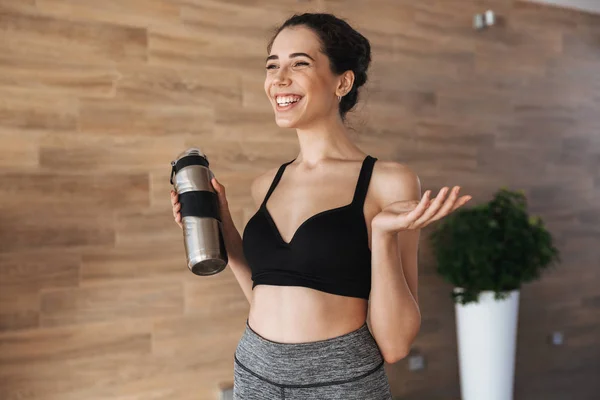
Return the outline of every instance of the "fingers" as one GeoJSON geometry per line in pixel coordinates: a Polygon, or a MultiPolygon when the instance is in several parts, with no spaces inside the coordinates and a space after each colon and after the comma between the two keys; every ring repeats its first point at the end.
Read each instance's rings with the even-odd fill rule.
{"type": "Polygon", "coordinates": [[[384,211],[391,212],[397,214],[398,221],[399,225],[402,225],[402,229],[419,229],[424,227],[435,221],[440,219],[462,206],[472,199],[472,196],[467,195],[459,198],[458,194],[460,190],[460,186],[456,186],[450,191],[448,187],[444,187],[439,191],[438,196],[431,200],[431,190],[427,190],[424,194],[420,202],[412,201],[399,201],[385,208],[384,211]],[[448,193],[450,194],[447,198],[448,193]]]}
{"type": "Polygon", "coordinates": [[[217,181],[216,177],[213,177],[211,180],[211,184],[212,182],[213,186],[215,189],[219,194],[224,193],[224,187],[217,181]]]}
{"type": "MultiPolygon", "coordinates": [[[[226,198],[225,187],[219,183],[215,177],[211,178],[211,182],[214,188],[217,193],[219,202],[221,209],[220,211],[222,216],[226,218],[229,216],[228,204],[226,198]]],[[[178,195],[175,190],[171,189],[170,194],[173,215],[174,219],[180,227],[183,227],[182,223],[181,210],[181,204],[178,200],[178,195]]]]}
{"type": "Polygon", "coordinates": [[[458,194],[461,188],[456,185],[452,190],[449,196],[443,204],[443,205],[434,215],[431,219],[431,221],[435,221],[450,213],[454,207],[458,199],[458,194]]]}
{"type": "Polygon", "coordinates": [[[459,198],[458,195],[461,187],[455,187],[450,197],[449,197],[444,205],[432,219],[431,221],[434,221],[440,219],[445,216],[467,203],[472,197],[468,195],[459,198]]]}
{"type": "Polygon", "coordinates": [[[431,191],[427,190],[424,194],[421,200],[417,206],[411,211],[410,211],[406,217],[408,219],[409,225],[413,225],[426,211],[430,207],[431,201],[430,199],[431,191]]]}
{"type": "Polygon", "coordinates": [[[173,214],[174,218],[179,212],[181,208],[181,204],[178,201],[178,197],[177,193],[172,190],[171,191],[171,201],[173,214]]]}
{"type": "Polygon", "coordinates": [[[211,182],[217,193],[220,202],[222,206],[227,206],[228,202],[226,196],[225,187],[218,182],[215,176],[211,180],[211,182]]]}
{"type": "Polygon", "coordinates": [[[472,199],[472,196],[466,195],[464,196],[463,196],[459,199],[457,201],[452,211],[453,211],[465,204],[470,200],[472,199]]]}
{"type": "Polygon", "coordinates": [[[414,226],[419,226],[423,224],[428,221],[438,213],[441,207],[445,206],[444,199],[448,192],[448,188],[444,186],[440,191],[434,200],[430,203],[428,208],[423,212],[419,214],[414,222],[414,226]]]}
{"type": "Polygon", "coordinates": [[[181,203],[178,202],[178,197],[177,193],[173,190],[171,190],[171,200],[173,216],[176,223],[181,227],[183,227],[181,220],[181,212],[180,214],[181,207],[181,203]]]}
{"type": "Polygon", "coordinates": [[[467,195],[468,196],[457,197],[461,187],[455,186],[446,200],[433,216],[427,216],[430,218],[425,218],[424,216],[422,220],[417,221],[417,224],[421,224],[421,227],[425,227],[431,223],[444,217],[463,205],[467,203],[472,197],[467,195]]]}
{"type": "Polygon", "coordinates": [[[466,203],[471,199],[471,196],[464,196],[459,199],[458,194],[460,190],[460,186],[455,186],[450,192],[448,187],[443,187],[433,202],[429,202],[427,209],[417,214],[415,209],[414,215],[410,215],[409,218],[412,227],[422,228],[437,220],[442,218],[466,203]],[[451,196],[446,197],[449,192],[451,196]]]}
{"type": "Polygon", "coordinates": [[[181,203],[175,203],[173,206],[173,216],[176,217],[180,214],[181,208],[181,203]]]}

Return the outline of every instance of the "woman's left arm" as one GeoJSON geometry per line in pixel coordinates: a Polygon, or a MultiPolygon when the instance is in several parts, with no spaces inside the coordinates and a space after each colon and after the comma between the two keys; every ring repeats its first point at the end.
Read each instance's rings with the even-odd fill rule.
{"type": "Polygon", "coordinates": [[[376,198],[380,200],[383,209],[371,221],[372,243],[372,278],[369,305],[370,328],[386,362],[395,363],[406,356],[420,328],[421,318],[418,302],[418,279],[417,256],[421,228],[443,217],[467,202],[472,197],[466,196],[458,197],[459,188],[455,187],[447,198],[448,190],[444,187],[434,200],[430,200],[430,191],[426,191],[422,198],[420,181],[416,174],[407,167],[400,164],[387,162],[380,166],[374,189],[376,198]]]}

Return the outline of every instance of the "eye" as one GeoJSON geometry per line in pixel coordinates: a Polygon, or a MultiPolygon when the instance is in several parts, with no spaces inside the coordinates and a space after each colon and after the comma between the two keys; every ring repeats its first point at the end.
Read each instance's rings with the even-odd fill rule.
{"type": "MultiPolygon", "coordinates": [[[[301,66],[307,66],[310,64],[307,62],[303,61],[299,61],[293,65],[294,67],[301,66]]],[[[269,70],[277,68],[277,65],[275,64],[270,64],[266,66],[266,69],[269,70]]]]}

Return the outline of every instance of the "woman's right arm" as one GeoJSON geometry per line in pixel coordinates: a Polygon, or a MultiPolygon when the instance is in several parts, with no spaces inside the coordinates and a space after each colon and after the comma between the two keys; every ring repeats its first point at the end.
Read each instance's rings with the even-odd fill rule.
{"type": "MultiPolygon", "coordinates": [[[[242,238],[234,224],[228,205],[225,189],[214,177],[212,183],[218,196],[219,205],[221,213],[223,237],[228,255],[228,265],[231,269],[249,303],[252,301],[252,287],[251,270],[244,256],[242,244],[242,238]]],[[[251,194],[257,208],[266,194],[268,187],[276,172],[276,168],[260,176],[253,181],[251,187],[251,194]]],[[[180,211],[181,206],[178,200],[178,194],[173,190],[171,190],[171,200],[173,208],[173,215],[177,224],[182,228],[181,216],[180,211]]]]}
{"type": "MultiPolygon", "coordinates": [[[[252,297],[252,289],[251,270],[244,256],[242,244],[242,239],[234,223],[229,209],[224,186],[219,183],[214,177],[211,182],[218,196],[219,206],[221,217],[223,238],[227,252],[228,258],[228,264],[249,303],[251,303],[252,297]]],[[[183,229],[180,210],[182,205],[178,202],[178,195],[175,190],[171,190],[171,201],[173,208],[173,213],[176,223],[183,229]]]]}

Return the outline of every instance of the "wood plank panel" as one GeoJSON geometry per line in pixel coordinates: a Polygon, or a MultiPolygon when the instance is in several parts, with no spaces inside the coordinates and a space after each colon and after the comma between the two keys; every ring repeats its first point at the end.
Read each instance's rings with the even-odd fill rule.
{"type": "MultiPolygon", "coordinates": [[[[178,241],[172,240],[150,249],[147,244],[128,243],[122,246],[103,248],[99,246],[82,251],[81,259],[81,285],[83,286],[129,280],[143,279],[179,279],[187,276],[189,272],[186,263],[183,236],[178,241]]],[[[173,237],[179,228],[174,224],[173,237]]]]}
{"type": "MultiPolygon", "coordinates": [[[[146,209],[142,211],[124,211],[117,213],[115,226],[117,235],[117,244],[120,246],[140,244],[144,244],[148,245],[153,242],[159,245],[163,243],[170,245],[175,242],[175,238],[179,242],[181,233],[174,224],[172,213],[167,209],[161,208],[159,209],[146,209]]],[[[169,192],[164,195],[169,199],[169,192]]]]}
{"type": "Polygon", "coordinates": [[[123,358],[147,354],[151,353],[151,345],[152,325],[147,321],[122,321],[71,327],[47,328],[18,333],[0,334],[0,375],[7,372],[9,366],[21,369],[32,361],[48,364],[57,361],[85,359],[90,359],[96,357],[118,356],[123,358]]]}
{"type": "Polygon", "coordinates": [[[142,207],[148,204],[149,183],[147,174],[96,174],[88,175],[73,173],[53,173],[40,171],[38,172],[10,172],[0,173],[0,200],[4,207],[17,207],[22,204],[24,198],[28,198],[29,205],[33,207],[45,206],[49,209],[66,205],[76,206],[81,210],[92,212],[92,210],[101,211],[119,210],[125,207],[142,207]],[[115,197],[115,192],[122,195],[115,197]]]}
{"type": "Polygon", "coordinates": [[[215,322],[215,316],[210,314],[203,314],[187,315],[183,317],[164,318],[157,321],[154,328],[153,347],[155,354],[166,357],[175,355],[184,358],[192,356],[199,362],[209,365],[227,360],[223,353],[227,353],[233,363],[233,355],[239,339],[245,328],[245,319],[239,310],[224,314],[215,322]]]}
{"type": "Polygon", "coordinates": [[[38,301],[37,295],[40,290],[51,288],[60,288],[77,287],[79,280],[79,271],[80,259],[79,255],[62,251],[34,251],[26,254],[16,253],[6,253],[0,254],[0,282],[2,301],[1,306],[10,308],[24,306],[37,308],[38,301]],[[35,294],[31,299],[21,296],[28,292],[35,294]]]}
{"type": "Polygon", "coordinates": [[[200,64],[188,70],[157,67],[131,67],[123,66],[119,68],[121,76],[117,84],[116,99],[126,102],[153,104],[159,101],[170,104],[191,105],[196,105],[200,108],[206,108],[210,109],[215,106],[231,108],[238,108],[241,104],[242,95],[240,89],[241,83],[238,74],[217,68],[206,68],[200,64]]]}
{"type": "MultiPolygon", "coordinates": [[[[135,186],[130,187],[151,188],[147,175],[149,170],[163,169],[166,175],[170,174],[171,167],[170,163],[184,148],[188,134],[176,134],[165,136],[159,136],[149,142],[145,137],[106,135],[101,133],[96,135],[90,134],[83,135],[59,134],[44,135],[38,140],[39,150],[39,165],[46,170],[61,174],[76,170],[83,177],[87,174],[98,174],[103,171],[110,177],[128,170],[130,176],[138,182],[129,182],[135,186]]],[[[133,204],[140,206],[146,204],[135,200],[133,204]]],[[[130,199],[131,194],[123,194],[130,199]]]]}
{"type": "Polygon", "coordinates": [[[20,59],[34,58],[48,60],[63,60],[84,62],[142,62],[146,60],[146,50],[147,38],[145,29],[126,27],[117,25],[86,22],[79,22],[36,15],[26,15],[18,13],[3,12],[0,21],[0,46],[4,55],[20,59]]]}
{"type": "Polygon", "coordinates": [[[32,213],[32,207],[20,207],[0,208],[0,252],[26,251],[31,249],[74,248],[82,248],[90,246],[115,244],[115,236],[113,218],[112,214],[94,212],[94,208],[84,209],[63,205],[54,209],[38,204],[37,210],[44,210],[37,213],[32,213]]]}
{"type": "Polygon", "coordinates": [[[87,23],[91,21],[135,27],[144,28],[156,25],[167,24],[175,24],[179,22],[180,8],[178,2],[163,0],[133,0],[125,2],[114,0],[105,0],[100,3],[90,0],[36,0],[36,7],[44,14],[63,19],[82,21],[87,23]]]}
{"type": "Polygon", "coordinates": [[[60,94],[77,96],[105,98],[114,96],[114,84],[120,75],[113,69],[109,67],[99,67],[93,64],[78,63],[68,64],[64,60],[53,62],[47,60],[21,59],[16,59],[2,55],[0,59],[0,89],[4,87],[20,87],[55,95],[60,94]]]}
{"type": "Polygon", "coordinates": [[[19,252],[11,253],[0,253],[0,332],[37,327],[39,322],[39,294],[41,290],[48,288],[62,288],[77,287],[79,280],[80,255],[69,253],[62,249],[58,251],[31,251],[24,254],[19,252]]]}
{"type": "Polygon", "coordinates": [[[213,111],[209,108],[190,105],[173,105],[166,103],[158,103],[146,104],[125,102],[94,100],[89,99],[80,101],[79,131],[86,134],[101,134],[122,136],[127,135],[157,135],[155,136],[190,134],[198,135],[207,134],[212,131],[214,118],[213,111]]]}
{"type": "Polygon", "coordinates": [[[35,132],[21,131],[16,129],[0,127],[0,167],[4,169],[31,168],[35,169],[38,163],[38,142],[41,135],[35,132]]]}
{"type": "Polygon", "coordinates": [[[37,11],[36,6],[36,0],[24,0],[20,1],[6,0],[0,0],[0,12],[17,12],[23,14],[29,13],[37,11]]]}
{"type": "Polygon", "coordinates": [[[185,282],[186,314],[200,314],[217,318],[234,313],[243,317],[248,312],[248,302],[240,291],[236,289],[237,282],[235,279],[231,270],[226,268],[222,273],[208,277],[194,277],[197,279],[189,279],[185,282]]]}
{"type": "Polygon", "coordinates": [[[266,46],[264,38],[260,39],[244,36],[228,37],[202,30],[200,25],[187,24],[176,27],[155,27],[148,32],[148,60],[151,65],[166,67],[192,69],[200,65],[211,68],[218,68],[224,70],[239,71],[263,69],[266,56],[266,46]]]}
{"type": "Polygon", "coordinates": [[[193,26],[198,33],[202,33],[208,35],[217,35],[223,38],[231,37],[233,38],[246,37],[255,38],[261,41],[267,41],[272,30],[271,24],[275,21],[283,21],[288,13],[272,9],[267,14],[262,7],[240,3],[235,4],[216,0],[204,0],[201,2],[184,2],[181,7],[181,19],[186,26],[193,26]],[[228,22],[228,29],[223,31],[221,23],[226,19],[228,22]]]}
{"type": "Polygon", "coordinates": [[[40,299],[40,322],[42,326],[46,327],[88,323],[159,316],[177,315],[183,312],[183,300],[181,283],[175,282],[146,281],[136,282],[133,286],[126,283],[119,283],[84,287],[71,290],[47,290],[42,293],[40,299]]]}
{"type": "MultiPolygon", "coordinates": [[[[284,162],[292,159],[298,154],[298,144],[294,140],[294,132],[290,130],[279,130],[273,134],[265,131],[261,141],[260,136],[239,121],[233,119],[224,126],[218,127],[211,141],[203,138],[191,137],[186,140],[186,147],[200,146],[211,160],[211,168],[217,175],[226,172],[234,172],[241,173],[252,172],[257,173],[269,167],[275,167],[284,162]],[[244,141],[240,140],[244,136],[244,141]]],[[[269,126],[266,121],[261,122],[250,116],[249,120],[255,125],[269,126]]],[[[271,131],[275,130],[271,126],[271,131]]]]}
{"type": "Polygon", "coordinates": [[[0,127],[4,128],[19,129],[24,129],[70,131],[76,130],[77,124],[77,110],[78,104],[76,99],[62,96],[58,97],[49,93],[41,92],[33,90],[24,90],[20,88],[12,88],[4,87],[0,89],[1,96],[0,101],[0,127]]]}

